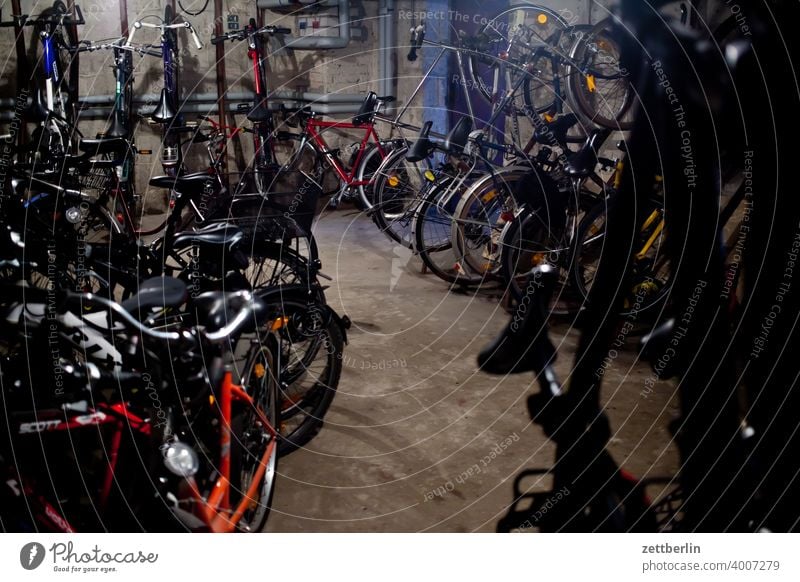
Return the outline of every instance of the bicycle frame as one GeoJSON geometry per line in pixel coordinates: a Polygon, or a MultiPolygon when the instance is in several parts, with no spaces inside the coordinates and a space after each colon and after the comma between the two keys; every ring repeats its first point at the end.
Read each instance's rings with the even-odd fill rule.
{"type": "Polygon", "coordinates": [[[236,401],[253,406],[253,400],[242,387],[233,383],[231,371],[226,371],[216,399],[222,421],[220,425],[220,441],[219,476],[208,498],[204,497],[193,478],[188,479],[192,496],[197,503],[197,514],[208,526],[213,533],[228,533],[233,531],[246,510],[257,498],[257,491],[266,472],[268,461],[273,454],[277,445],[277,430],[270,423],[258,407],[254,407],[260,420],[272,438],[259,462],[259,466],[250,485],[239,503],[233,508],[230,503],[231,481],[231,415],[232,403],[236,401]]]}
{"type": "MultiPolygon", "coordinates": [[[[356,125],[351,122],[335,121],[325,121],[312,118],[307,121],[306,129],[308,136],[315,149],[323,154],[341,181],[348,187],[367,186],[372,180],[356,180],[356,174],[368,143],[372,140],[378,149],[381,159],[385,159],[387,154],[375,130],[374,123],[363,125],[356,125]],[[323,132],[328,129],[362,130],[364,134],[360,142],[356,158],[349,172],[343,167],[341,162],[328,145],[324,138],[323,132]]],[[[305,144],[308,139],[304,137],[299,149],[305,144]]]]}

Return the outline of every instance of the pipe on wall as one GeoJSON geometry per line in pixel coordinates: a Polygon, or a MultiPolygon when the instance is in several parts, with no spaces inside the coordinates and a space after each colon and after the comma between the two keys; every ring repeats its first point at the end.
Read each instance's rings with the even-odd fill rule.
{"type": "MultiPolygon", "coordinates": [[[[366,94],[341,94],[337,93],[329,94],[313,92],[289,91],[277,91],[269,96],[269,100],[288,101],[297,101],[310,103],[333,104],[359,104],[363,102],[366,94]]],[[[87,105],[111,105],[115,99],[114,95],[93,95],[79,98],[80,102],[87,105]]],[[[187,103],[204,102],[217,102],[217,93],[195,93],[190,95],[183,101],[187,103]]],[[[252,101],[256,96],[251,92],[226,92],[226,98],[230,101],[252,101]]],[[[161,97],[157,94],[145,94],[134,97],[133,101],[137,104],[153,104],[161,97]]],[[[14,106],[15,100],[11,98],[0,99],[0,108],[10,108],[14,106]]]]}
{"type": "Polygon", "coordinates": [[[378,90],[381,96],[394,96],[396,80],[396,62],[395,58],[396,42],[395,11],[395,0],[380,0],[379,5],[379,85],[378,90]]]}
{"type": "MultiPolygon", "coordinates": [[[[350,25],[351,17],[350,13],[349,0],[330,0],[324,6],[338,5],[339,35],[335,37],[310,36],[300,37],[292,37],[287,35],[283,37],[284,48],[298,50],[332,50],[346,47],[350,41],[350,25]]],[[[257,9],[285,8],[291,6],[300,7],[297,12],[302,12],[302,6],[313,2],[282,0],[257,0],[257,9]]],[[[320,6],[320,2],[314,2],[315,7],[320,6]]]]}
{"type": "MultiPolygon", "coordinates": [[[[352,103],[350,104],[320,104],[313,107],[314,111],[324,115],[353,114],[359,112],[360,104],[352,103]]],[[[197,113],[206,115],[219,112],[219,106],[215,101],[205,103],[186,103],[181,106],[181,112],[185,114],[197,113]]],[[[106,107],[94,107],[82,110],[80,114],[80,119],[106,119],[110,116],[111,106],[106,107]]],[[[138,107],[135,113],[146,118],[153,111],[154,106],[138,107]]],[[[228,103],[226,108],[229,113],[240,113],[234,103],[228,103]]],[[[10,120],[13,114],[9,112],[2,112],[0,116],[0,120],[10,120]]],[[[268,104],[270,110],[279,111],[279,104],[273,102],[268,104]]]]}

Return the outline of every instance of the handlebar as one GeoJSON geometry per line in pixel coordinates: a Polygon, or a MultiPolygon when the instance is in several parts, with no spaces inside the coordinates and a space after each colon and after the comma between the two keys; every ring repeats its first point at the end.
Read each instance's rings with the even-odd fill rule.
{"type": "Polygon", "coordinates": [[[229,32],[219,36],[211,37],[211,44],[215,45],[231,40],[241,41],[251,36],[262,35],[282,35],[291,34],[291,28],[280,27],[269,25],[248,33],[249,26],[240,30],[229,32]]]}
{"type": "Polygon", "coordinates": [[[70,52],[78,53],[83,52],[93,52],[101,50],[111,50],[115,49],[129,51],[151,56],[161,57],[162,53],[160,48],[150,44],[144,45],[136,46],[122,42],[124,38],[124,36],[111,42],[98,42],[85,40],[79,42],[79,46],[70,50],[70,52]]]}
{"type": "Polygon", "coordinates": [[[177,332],[164,332],[149,328],[142,324],[120,305],[115,302],[109,300],[92,293],[82,294],[68,291],[64,302],[66,307],[74,307],[78,309],[80,314],[85,307],[87,303],[96,305],[108,311],[117,315],[122,321],[123,325],[147,338],[162,341],[175,342],[185,337],[185,334],[177,332]]]}
{"type": "Polygon", "coordinates": [[[411,39],[410,41],[411,47],[407,57],[409,61],[413,62],[417,60],[417,50],[422,46],[425,36],[425,29],[423,25],[419,25],[410,30],[411,34],[411,39]]]}
{"type": "Polygon", "coordinates": [[[66,13],[56,16],[42,17],[41,15],[31,19],[28,15],[12,15],[12,21],[0,22],[0,27],[29,26],[33,26],[38,24],[67,25],[85,25],[85,20],[79,5],[75,4],[74,7],[77,18],[74,19],[66,13]]]}
{"type": "Polygon", "coordinates": [[[204,45],[200,39],[191,23],[187,21],[179,22],[181,23],[166,24],[162,22],[161,24],[154,24],[142,20],[138,20],[133,23],[124,46],[132,46],[133,39],[137,30],[143,28],[159,29],[163,33],[168,29],[172,30],[184,28],[188,30],[191,37],[198,50],[202,49],[204,45]]]}

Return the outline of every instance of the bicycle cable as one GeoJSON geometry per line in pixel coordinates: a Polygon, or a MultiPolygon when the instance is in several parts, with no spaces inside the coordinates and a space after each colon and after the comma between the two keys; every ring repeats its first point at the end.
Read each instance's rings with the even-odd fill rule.
{"type": "Polygon", "coordinates": [[[178,0],[178,4],[182,12],[191,16],[198,16],[204,13],[208,6],[211,0],[206,0],[203,6],[200,10],[196,12],[192,12],[186,9],[183,5],[182,1],[178,0]]]}

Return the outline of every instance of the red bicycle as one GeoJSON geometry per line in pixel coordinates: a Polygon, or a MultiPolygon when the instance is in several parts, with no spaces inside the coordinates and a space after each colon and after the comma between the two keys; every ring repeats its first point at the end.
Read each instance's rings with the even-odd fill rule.
{"type": "MultiPolygon", "coordinates": [[[[336,208],[342,201],[358,198],[363,208],[370,209],[374,205],[369,188],[376,172],[384,160],[396,146],[406,144],[405,140],[381,140],[375,128],[375,122],[383,105],[393,102],[396,98],[388,96],[380,97],[375,92],[369,92],[356,115],[350,120],[324,120],[310,107],[295,109],[284,108],[287,125],[303,128],[301,133],[276,131],[276,140],[285,142],[290,140],[298,142],[287,162],[282,166],[276,182],[281,182],[281,176],[301,176],[306,183],[295,184],[296,187],[311,186],[318,188],[327,195],[334,194],[329,206],[336,208]],[[362,132],[361,140],[348,147],[350,156],[347,164],[341,159],[342,149],[331,147],[325,139],[325,132],[342,130],[362,132]],[[338,179],[338,188],[326,192],[324,185],[325,171],[331,169],[338,179]]],[[[381,121],[388,121],[381,116],[381,121]]]]}

